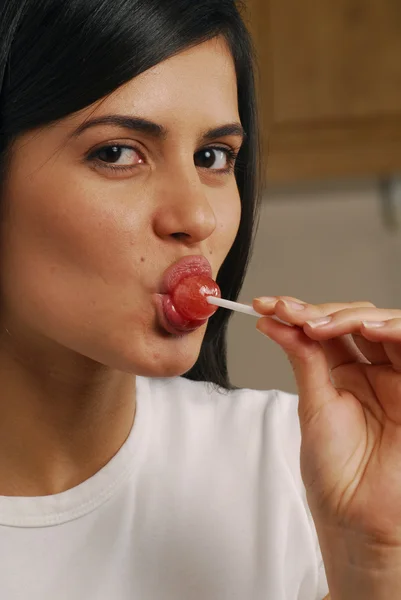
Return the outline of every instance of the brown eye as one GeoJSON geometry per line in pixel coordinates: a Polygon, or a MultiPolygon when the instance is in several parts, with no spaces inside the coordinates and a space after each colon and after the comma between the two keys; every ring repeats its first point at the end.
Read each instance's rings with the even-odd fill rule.
{"type": "Polygon", "coordinates": [[[140,164],[144,162],[135,149],[128,146],[121,146],[116,145],[112,146],[106,146],[96,151],[96,157],[103,162],[107,163],[118,164],[122,160],[120,163],[121,166],[127,166],[133,163],[136,164],[140,164]]]}
{"type": "Polygon", "coordinates": [[[214,148],[206,148],[199,151],[195,154],[194,159],[195,165],[199,167],[220,172],[225,173],[231,170],[235,162],[236,156],[236,152],[232,149],[228,148],[216,147],[214,148]]]}
{"type": "Polygon", "coordinates": [[[141,154],[133,147],[114,144],[112,145],[105,146],[93,152],[89,158],[103,168],[110,168],[116,170],[127,170],[145,162],[141,154]]]}

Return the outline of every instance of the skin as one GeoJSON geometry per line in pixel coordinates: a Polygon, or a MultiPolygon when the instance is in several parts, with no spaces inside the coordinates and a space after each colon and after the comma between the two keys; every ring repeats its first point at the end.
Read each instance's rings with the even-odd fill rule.
{"type": "Polygon", "coordinates": [[[233,171],[223,172],[228,163],[225,152],[217,153],[210,169],[193,157],[203,149],[217,146],[238,152],[243,141],[239,134],[221,136],[206,142],[202,137],[206,130],[239,121],[236,78],[232,56],[223,40],[215,39],[180,53],[138,76],[101,101],[50,126],[22,135],[15,143],[3,197],[6,208],[1,225],[1,264],[0,277],[2,297],[0,351],[0,495],[41,495],[57,493],[73,487],[97,472],[120,449],[132,426],[135,413],[135,376],[173,376],[183,374],[196,363],[206,326],[186,336],[171,336],[159,327],[154,301],[165,269],[185,255],[206,255],[216,276],[236,236],[240,218],[240,200],[233,171]],[[71,134],[88,119],[113,114],[133,116],[153,121],[167,130],[162,139],[140,131],[108,125],[93,127],[76,137],[71,134]],[[114,143],[140,150],[122,149],[116,159],[109,152],[89,161],[87,155],[114,143]],[[128,172],[108,170],[106,165],[131,167],[128,172]]]}
{"type": "Polygon", "coordinates": [[[299,393],[299,415],[302,435],[301,468],[309,505],[316,525],[325,565],[332,600],[401,598],[401,310],[378,308],[368,302],[312,305],[291,297],[275,297],[270,299],[254,299],[254,308],[263,315],[274,315],[297,327],[291,327],[265,317],[258,321],[257,328],[279,344],[285,351],[293,367],[299,393]]]}
{"type": "MultiPolygon", "coordinates": [[[[239,121],[234,66],[224,42],[216,39],[184,52],[141,75],[104,100],[47,128],[22,136],[15,144],[3,200],[6,207],[1,224],[1,298],[0,379],[3,387],[0,402],[0,495],[39,495],[60,492],[81,482],[107,463],[126,439],[135,416],[135,375],[168,376],[181,374],[191,367],[198,355],[205,328],[184,337],[167,336],[156,323],[154,300],[164,270],[181,256],[201,253],[210,259],[215,277],[236,236],[240,216],[240,203],[233,173],[223,175],[194,164],[194,154],[206,145],[201,140],[205,129],[239,121]],[[111,143],[138,143],[145,157],[130,174],[107,174],[85,160],[89,151],[111,143]],[[169,131],[163,139],[108,127],[89,130],[78,139],[70,134],[91,115],[130,114],[156,121],[169,131]]],[[[302,436],[301,459],[302,474],[324,557],[332,600],[395,598],[401,595],[401,486],[398,468],[401,462],[401,311],[376,308],[371,302],[313,305],[290,298],[277,297],[269,300],[254,299],[254,308],[263,314],[256,327],[283,347],[293,366],[299,393],[299,412],[302,436]],[[267,317],[274,314],[296,327],[290,328],[267,317]],[[330,315],[330,322],[316,321],[330,315]]],[[[237,135],[213,141],[238,150],[241,142],[237,135]]]]}

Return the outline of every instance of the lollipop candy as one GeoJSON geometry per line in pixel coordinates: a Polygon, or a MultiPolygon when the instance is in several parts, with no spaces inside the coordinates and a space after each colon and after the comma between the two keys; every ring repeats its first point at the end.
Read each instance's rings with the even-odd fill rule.
{"type": "MultiPolygon", "coordinates": [[[[221,298],[221,292],[219,286],[213,279],[206,275],[198,274],[200,275],[190,275],[182,279],[176,284],[171,293],[171,300],[176,316],[185,321],[182,323],[177,323],[174,317],[175,326],[184,331],[189,331],[197,328],[196,322],[199,322],[199,326],[215,313],[218,307],[236,311],[261,318],[262,315],[254,310],[251,306],[231,301],[221,298]]],[[[288,323],[284,322],[275,315],[269,317],[283,324],[293,326],[288,323]]],[[[174,316],[170,312],[170,317],[174,316]]]]}
{"type": "MultiPolygon", "coordinates": [[[[207,259],[202,256],[188,256],[180,259],[165,270],[160,286],[160,291],[157,295],[157,309],[159,316],[159,325],[170,334],[180,335],[194,331],[206,324],[208,319],[215,313],[218,307],[251,315],[259,318],[263,315],[254,310],[252,306],[221,298],[221,292],[217,283],[211,278],[212,269],[207,259]]],[[[276,315],[272,314],[270,318],[283,323],[276,315]]]]}
{"type": "Polygon", "coordinates": [[[177,311],[186,319],[190,321],[195,321],[207,319],[215,313],[218,307],[210,305],[207,300],[208,297],[214,297],[221,298],[221,293],[218,284],[210,277],[203,275],[196,275],[184,278],[179,282],[173,291],[172,295],[172,299],[177,311]]]}

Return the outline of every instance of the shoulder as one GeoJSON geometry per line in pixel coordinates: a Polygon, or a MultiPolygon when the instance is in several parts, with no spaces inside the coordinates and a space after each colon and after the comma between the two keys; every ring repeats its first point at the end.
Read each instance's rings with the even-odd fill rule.
{"type": "Polygon", "coordinates": [[[151,380],[152,400],[155,404],[153,412],[156,420],[171,431],[184,430],[188,438],[209,448],[224,461],[228,464],[235,462],[237,469],[241,464],[244,472],[253,473],[259,478],[268,478],[272,481],[286,482],[287,493],[291,490],[308,511],[305,491],[301,476],[300,465],[301,434],[298,413],[298,396],[279,390],[257,390],[244,388],[232,390],[225,390],[207,382],[194,382],[181,377],[151,380]]]}
{"type": "Polygon", "coordinates": [[[236,411],[264,415],[275,415],[279,418],[284,419],[288,418],[292,419],[297,410],[298,402],[298,396],[278,390],[257,390],[244,388],[227,390],[209,382],[188,380],[182,377],[174,377],[172,378],[153,378],[149,380],[152,396],[156,401],[166,403],[178,403],[183,402],[191,405],[217,408],[223,410],[228,409],[232,412],[236,411]]]}
{"type": "Polygon", "coordinates": [[[300,469],[301,434],[298,413],[298,396],[279,390],[259,390],[247,389],[225,390],[206,382],[196,382],[179,377],[149,380],[150,398],[153,407],[152,411],[153,429],[163,452],[172,452],[176,467],[181,459],[197,475],[192,484],[197,491],[202,482],[206,481],[209,499],[216,495],[215,506],[219,503],[218,493],[223,489],[224,503],[230,498],[239,505],[249,507],[258,506],[258,523],[268,523],[269,540],[273,532],[289,532],[289,538],[294,539],[294,535],[306,558],[313,555],[322,591],[320,598],[327,592],[323,565],[314,523],[308,505],[300,469]]]}
{"type": "Polygon", "coordinates": [[[281,407],[284,411],[297,403],[297,396],[289,393],[277,390],[257,390],[245,388],[241,388],[230,390],[223,388],[209,382],[201,381],[194,381],[181,377],[174,377],[170,378],[151,378],[150,383],[152,393],[165,399],[172,398],[181,398],[199,403],[228,404],[233,408],[241,406],[245,408],[252,409],[258,407],[270,410],[274,409],[280,401],[281,407]]]}
{"type": "Polygon", "coordinates": [[[223,389],[208,382],[191,381],[181,377],[173,378],[157,378],[149,380],[155,413],[165,415],[172,419],[185,419],[185,427],[204,427],[210,435],[216,434],[222,443],[233,441],[237,444],[257,446],[260,452],[268,452],[270,456],[279,453],[294,473],[299,472],[300,432],[298,413],[298,396],[280,390],[257,390],[244,388],[232,390],[223,389]]]}

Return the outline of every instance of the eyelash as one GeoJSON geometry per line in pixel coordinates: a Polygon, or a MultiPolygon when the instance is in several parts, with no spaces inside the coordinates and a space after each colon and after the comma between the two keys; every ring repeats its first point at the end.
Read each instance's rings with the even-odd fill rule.
{"type": "MultiPolygon", "coordinates": [[[[111,148],[115,148],[133,150],[139,154],[143,158],[142,152],[137,147],[120,144],[114,144],[112,143],[97,149],[88,156],[88,160],[94,163],[102,169],[110,170],[116,172],[127,172],[135,169],[141,165],[125,166],[115,166],[96,159],[96,155],[105,150],[111,148]]],[[[224,152],[227,156],[228,166],[224,169],[205,169],[221,175],[229,175],[234,171],[236,162],[239,152],[232,148],[220,146],[210,146],[202,149],[196,153],[209,150],[215,150],[224,152]]]]}

